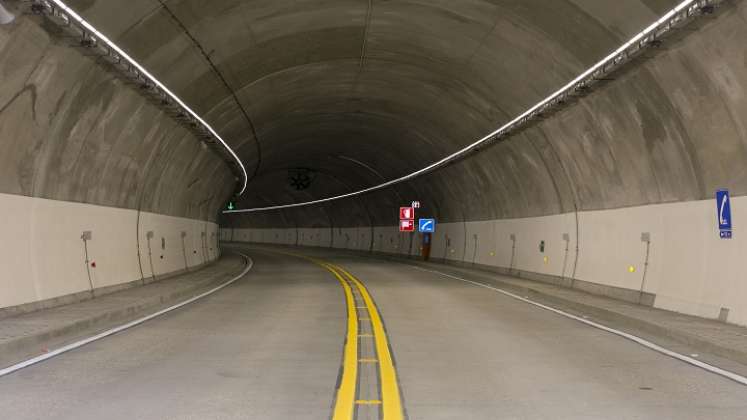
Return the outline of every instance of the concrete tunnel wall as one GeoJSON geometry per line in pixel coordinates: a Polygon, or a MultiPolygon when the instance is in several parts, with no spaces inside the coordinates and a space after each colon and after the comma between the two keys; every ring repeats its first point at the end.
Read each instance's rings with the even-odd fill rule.
{"type": "MultiPolygon", "coordinates": [[[[441,222],[434,238],[432,258],[504,269],[541,280],[562,283],[636,302],[643,290],[643,302],[664,309],[747,325],[747,285],[743,260],[747,239],[739,233],[745,211],[747,187],[747,50],[743,49],[747,33],[747,5],[739,1],[719,16],[697,27],[697,31],[667,45],[665,49],[568,108],[477,155],[398,187],[398,193],[389,190],[313,208],[262,214],[224,216],[223,240],[331,247],[399,254],[418,255],[418,238],[410,248],[408,236],[396,232],[397,207],[419,199],[424,205],[418,216],[434,216],[441,222]],[[721,241],[718,234],[714,193],[727,187],[733,195],[734,239],[721,241]],[[374,213],[375,224],[367,224],[357,208],[364,206],[374,213]],[[648,265],[646,269],[646,243],[640,240],[643,232],[651,233],[648,265]],[[512,255],[511,233],[516,235],[516,247],[512,255]],[[547,251],[540,253],[539,245],[544,239],[547,251]]],[[[265,205],[270,199],[247,204],[265,205]]]]}
{"type": "MultiPolygon", "coordinates": [[[[728,322],[747,326],[747,288],[741,256],[747,251],[747,240],[737,232],[731,241],[721,240],[715,224],[715,204],[713,199],[579,213],[577,238],[575,213],[530,218],[441,223],[433,237],[431,259],[482,268],[576,288],[636,303],[640,302],[660,308],[715,319],[726,317],[722,310],[728,310],[728,322]],[[650,232],[651,239],[648,263],[646,267],[647,244],[641,240],[641,232],[650,232]],[[545,241],[545,252],[540,251],[540,241],[545,241]],[[511,237],[512,233],[516,237],[515,248],[511,237]]],[[[407,256],[421,256],[422,235],[399,232],[396,226],[325,228],[221,228],[221,241],[322,247],[407,256]]],[[[737,220],[747,216],[747,197],[732,199],[733,217],[737,220]]]]}
{"type": "Polygon", "coordinates": [[[200,146],[197,140],[131,87],[57,36],[52,28],[42,26],[25,15],[0,28],[0,265],[0,313],[60,303],[86,297],[92,287],[102,293],[203,264],[218,257],[216,212],[235,185],[234,178],[222,160],[200,146]],[[93,239],[87,243],[89,261],[97,263],[88,276],[84,246],[81,236],[84,231],[92,231],[93,239]],[[151,244],[153,262],[151,270],[147,234],[150,230],[155,234],[151,244]]]}
{"type": "MultiPolygon", "coordinates": [[[[495,129],[598,60],[675,5],[677,0],[356,2],[340,0],[298,3],[290,0],[268,2],[183,0],[157,4],[150,0],[125,1],[72,0],[68,3],[130,53],[206,118],[237,151],[249,169],[260,168],[239,203],[242,208],[308,200],[364,188],[420,168],[495,129]],[[297,191],[287,187],[288,170],[306,166],[316,176],[309,190],[297,191]]],[[[629,298],[641,287],[641,231],[652,232],[650,280],[643,286],[655,305],[712,318],[729,308],[728,322],[745,323],[746,290],[740,281],[740,265],[727,257],[743,249],[738,229],[734,241],[714,243],[713,204],[710,199],[717,188],[730,188],[734,195],[747,195],[745,134],[747,59],[743,39],[747,39],[747,6],[736,1],[712,19],[705,19],[681,41],[667,42],[657,56],[615,77],[616,79],[578,102],[504,142],[413,182],[331,205],[222,219],[224,226],[250,235],[254,232],[295,233],[300,244],[385,250],[405,240],[392,230],[397,206],[419,199],[425,205],[420,214],[440,219],[439,235],[435,236],[434,254],[528,273],[559,275],[558,234],[570,233],[570,254],[579,249],[574,278],[592,290],[595,287],[629,298]],[[506,262],[506,232],[515,233],[518,245],[513,262],[506,262]],[[537,255],[538,239],[547,241],[547,264],[537,255]],[[478,233],[477,253],[469,236],[478,233]],[[627,273],[628,265],[636,265],[636,273],[627,273]]],[[[157,236],[178,237],[177,219],[208,227],[235,185],[233,176],[218,158],[200,148],[196,140],[115,76],[107,73],[54,33],[54,28],[27,15],[0,27],[0,191],[12,199],[31,198],[42,209],[48,199],[71,205],[74,215],[44,213],[41,219],[23,219],[20,207],[8,212],[7,224],[16,227],[15,220],[25,220],[24,232],[50,232],[49,243],[80,249],[79,233],[93,217],[72,224],[61,243],[51,233],[59,220],[76,220],[78,212],[98,213],[100,206],[108,214],[94,231],[94,242],[110,224],[122,227],[99,257],[129,267],[149,227],[131,228],[131,213],[152,221],[157,236]],[[129,245],[113,246],[115,237],[132,231],[129,245]]],[[[25,278],[3,276],[3,291],[35,278],[32,288],[0,306],[31,299],[43,299],[83,287],[78,281],[61,280],[62,287],[46,287],[55,280],[40,274],[54,271],[50,267],[77,273],[73,259],[68,266],[35,260],[46,234],[3,257],[15,263],[18,251],[33,261],[25,278]]],[[[116,277],[113,269],[103,284],[126,281],[134,272],[116,277]]],[[[742,198],[734,199],[737,225],[742,198]]],[[[559,277],[568,278],[568,261],[559,277]]]]}

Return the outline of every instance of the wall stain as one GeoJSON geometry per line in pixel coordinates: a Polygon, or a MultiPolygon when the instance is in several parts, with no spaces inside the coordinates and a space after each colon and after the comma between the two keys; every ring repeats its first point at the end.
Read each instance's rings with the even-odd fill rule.
{"type": "Polygon", "coordinates": [[[23,88],[10,98],[10,100],[0,108],[0,114],[1,114],[26,92],[29,92],[31,96],[31,104],[32,118],[36,123],[37,117],[36,113],[37,91],[36,85],[32,84],[26,84],[23,88]]]}
{"type": "Polygon", "coordinates": [[[665,143],[668,139],[668,135],[666,129],[660,121],[660,114],[646,103],[640,99],[638,99],[635,104],[637,112],[640,118],[643,137],[649,154],[653,154],[656,149],[657,143],[665,143]]]}

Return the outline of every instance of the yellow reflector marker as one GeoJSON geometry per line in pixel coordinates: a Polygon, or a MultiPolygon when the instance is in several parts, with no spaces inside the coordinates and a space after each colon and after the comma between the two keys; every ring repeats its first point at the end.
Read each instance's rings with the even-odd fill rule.
{"type": "Polygon", "coordinates": [[[549,257],[545,256],[543,258],[544,263],[547,264],[549,261],[549,257]]]}
{"type": "Polygon", "coordinates": [[[631,264],[628,268],[628,270],[630,273],[634,273],[636,270],[636,268],[632,265],[631,264]]]}
{"type": "Polygon", "coordinates": [[[379,405],[383,403],[379,400],[356,400],[355,403],[359,405],[379,405]]]}

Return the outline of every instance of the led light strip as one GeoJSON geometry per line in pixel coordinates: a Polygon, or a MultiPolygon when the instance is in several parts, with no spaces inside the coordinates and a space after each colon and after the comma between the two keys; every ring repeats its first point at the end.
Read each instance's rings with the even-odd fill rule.
{"type": "Polygon", "coordinates": [[[709,13],[725,0],[685,0],[662,17],[570,82],[503,126],[473,143],[419,170],[409,174],[372,187],[353,192],[311,201],[282,205],[245,209],[229,210],[222,212],[227,214],[256,212],[285,209],[319,204],[365,194],[416,178],[463,157],[472,152],[476,152],[490,142],[497,140],[522,127],[548,111],[564,104],[566,99],[577,93],[582,93],[601,78],[617,69],[646,48],[657,45],[657,41],[672,29],[675,25],[682,24],[692,18],[709,13]]]}
{"type": "Polygon", "coordinates": [[[64,21],[71,19],[81,26],[85,32],[80,36],[89,40],[94,36],[93,47],[100,41],[117,54],[116,60],[123,59],[134,68],[151,83],[164,93],[197,122],[214,138],[220,143],[240,169],[242,181],[240,190],[237,195],[241,195],[246,191],[248,180],[248,175],[244,164],[234,151],[212,127],[194,111],[184,103],[181,99],[113,42],[60,0],[34,0],[32,6],[36,5],[41,7],[40,11],[64,21]]]}

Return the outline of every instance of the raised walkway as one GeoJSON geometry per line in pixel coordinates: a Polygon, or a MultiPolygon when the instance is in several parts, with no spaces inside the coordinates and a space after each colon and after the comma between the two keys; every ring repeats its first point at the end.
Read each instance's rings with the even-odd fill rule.
{"type": "Polygon", "coordinates": [[[145,285],[131,288],[85,301],[0,319],[0,368],[34,357],[69,343],[132,320],[151,312],[155,312],[174,303],[178,300],[185,300],[226,281],[239,274],[244,269],[246,262],[244,258],[232,253],[227,253],[218,260],[199,269],[145,285]]]}

